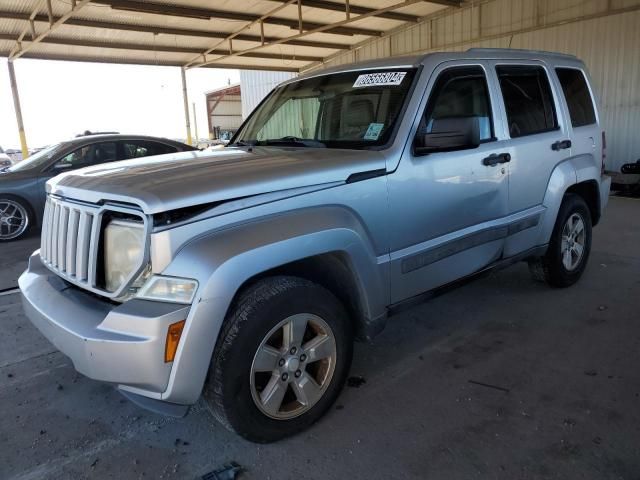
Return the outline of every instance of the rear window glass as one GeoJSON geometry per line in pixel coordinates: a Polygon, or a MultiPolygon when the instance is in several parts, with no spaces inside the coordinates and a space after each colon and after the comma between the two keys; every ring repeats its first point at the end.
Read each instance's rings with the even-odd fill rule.
{"type": "Polygon", "coordinates": [[[554,130],[558,127],[556,114],[550,86],[546,72],[542,67],[532,66],[498,66],[496,68],[505,105],[510,135],[513,138],[554,130]]]}
{"type": "Polygon", "coordinates": [[[596,123],[595,111],[590,93],[584,75],[580,70],[567,68],[558,68],[556,71],[566,99],[573,127],[579,127],[596,123]]]}

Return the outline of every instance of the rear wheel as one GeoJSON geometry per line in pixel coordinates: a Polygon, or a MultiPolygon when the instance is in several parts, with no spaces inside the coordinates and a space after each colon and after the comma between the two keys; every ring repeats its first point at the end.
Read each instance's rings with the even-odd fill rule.
{"type": "Polygon", "coordinates": [[[293,277],[272,277],[260,281],[243,293],[226,320],[215,350],[204,393],[205,399],[215,417],[229,429],[252,441],[259,442],[271,442],[294,434],[306,428],[320,418],[336,399],[344,383],[351,363],[353,334],[350,321],[344,308],[334,295],[322,287],[306,280],[293,277]]]}
{"type": "Polygon", "coordinates": [[[582,275],[586,266],[591,249],[592,233],[591,215],[588,206],[582,197],[574,194],[567,194],[564,199],[560,208],[547,253],[542,257],[529,261],[529,268],[534,278],[548,283],[552,286],[561,288],[570,286],[577,282],[582,275]]]}
{"type": "Polygon", "coordinates": [[[31,218],[30,209],[21,201],[12,197],[0,197],[0,242],[15,240],[24,237],[28,231],[31,223],[31,218]]]}

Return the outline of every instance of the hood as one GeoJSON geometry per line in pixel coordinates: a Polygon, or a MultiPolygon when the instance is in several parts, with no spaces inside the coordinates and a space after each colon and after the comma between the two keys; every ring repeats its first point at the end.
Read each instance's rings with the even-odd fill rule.
{"type": "Polygon", "coordinates": [[[0,168],[0,182],[16,181],[19,180],[33,178],[37,178],[40,176],[40,172],[37,170],[26,170],[14,172],[7,171],[0,168]]]}
{"type": "Polygon", "coordinates": [[[344,182],[351,174],[386,168],[384,154],[376,151],[342,150],[319,148],[299,148],[255,147],[250,150],[239,148],[228,148],[215,152],[187,152],[116,162],[69,172],[59,175],[47,183],[47,191],[60,196],[93,203],[112,201],[138,204],[148,215],[185,207],[296,188],[344,182]]]}

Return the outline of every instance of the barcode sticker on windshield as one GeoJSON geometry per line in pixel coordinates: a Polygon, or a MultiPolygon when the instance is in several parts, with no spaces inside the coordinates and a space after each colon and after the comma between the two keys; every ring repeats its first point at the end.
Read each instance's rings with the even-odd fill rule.
{"type": "Polygon", "coordinates": [[[397,86],[401,84],[407,72],[378,72],[380,73],[363,74],[358,76],[353,86],[355,88],[375,86],[397,86]]]}

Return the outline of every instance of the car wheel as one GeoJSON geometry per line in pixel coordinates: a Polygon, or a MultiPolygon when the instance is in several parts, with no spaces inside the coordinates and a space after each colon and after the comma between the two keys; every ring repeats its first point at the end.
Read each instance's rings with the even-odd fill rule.
{"type": "Polygon", "coordinates": [[[20,239],[26,235],[31,225],[31,216],[29,207],[19,200],[12,197],[0,197],[0,242],[3,242],[20,239]]]}
{"type": "Polygon", "coordinates": [[[583,198],[574,194],[567,194],[562,202],[547,252],[544,256],[529,261],[529,267],[534,279],[545,281],[552,286],[561,288],[570,286],[577,282],[584,272],[590,253],[592,238],[592,227],[590,211],[583,198]]]}
{"type": "Polygon", "coordinates": [[[261,280],[242,293],[226,319],[215,349],[204,391],[205,400],[214,416],[226,427],[251,441],[262,443],[275,441],[302,431],[319,419],[334,402],[343,386],[351,363],[353,348],[353,334],[350,320],[343,306],[334,295],[324,288],[307,280],[294,277],[273,277],[261,280]]]}

